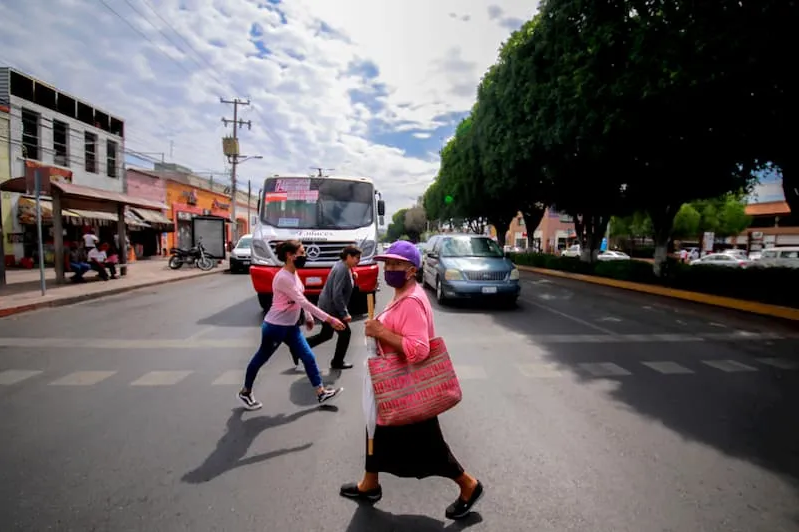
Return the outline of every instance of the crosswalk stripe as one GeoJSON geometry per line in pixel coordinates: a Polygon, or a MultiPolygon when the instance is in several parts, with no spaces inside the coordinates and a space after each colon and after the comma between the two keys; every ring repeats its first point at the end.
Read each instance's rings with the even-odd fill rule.
{"type": "Polygon", "coordinates": [[[239,385],[243,383],[244,375],[244,370],[228,370],[215,379],[212,383],[212,385],[239,385]]]}
{"type": "Polygon", "coordinates": [[[0,373],[0,385],[13,385],[33,377],[42,373],[42,371],[34,370],[7,370],[0,373]]]}
{"type": "Polygon", "coordinates": [[[642,362],[642,364],[662,374],[691,374],[695,372],[677,363],[669,361],[655,361],[651,362],[642,362]]]}
{"type": "Polygon", "coordinates": [[[483,380],[489,378],[484,368],[480,366],[470,365],[455,365],[456,374],[460,380],[483,380]]]}
{"type": "Polygon", "coordinates": [[[77,371],[60,378],[48,384],[50,385],[57,386],[88,386],[96,384],[112,376],[118,372],[114,371],[77,371]]]}
{"type": "Polygon", "coordinates": [[[757,371],[757,369],[734,360],[703,360],[702,363],[725,372],[752,372],[757,371]]]}
{"type": "Polygon", "coordinates": [[[165,386],[177,384],[193,372],[191,371],[152,371],[142,376],[138,379],[130,383],[131,386],[165,386]]]}
{"type": "Polygon", "coordinates": [[[780,369],[789,370],[799,370],[799,361],[773,357],[768,357],[764,358],[757,358],[756,360],[761,363],[775,367],[780,369]]]}
{"type": "Polygon", "coordinates": [[[582,363],[578,364],[578,367],[596,377],[630,376],[633,373],[613,363],[607,362],[601,362],[599,363],[582,363]]]}
{"type": "Polygon", "coordinates": [[[525,364],[518,364],[517,366],[522,375],[529,378],[554,378],[563,376],[564,374],[559,368],[558,364],[552,363],[527,363],[525,364]]]}

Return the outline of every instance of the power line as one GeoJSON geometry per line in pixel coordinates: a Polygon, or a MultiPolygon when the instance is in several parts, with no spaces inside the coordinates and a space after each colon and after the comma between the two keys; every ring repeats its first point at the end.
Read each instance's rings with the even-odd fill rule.
{"type": "Polygon", "coordinates": [[[237,167],[239,163],[240,152],[238,144],[238,129],[242,127],[246,124],[249,130],[253,123],[238,118],[238,112],[239,106],[246,106],[250,105],[250,100],[245,101],[235,97],[233,100],[227,100],[220,98],[220,103],[233,105],[233,119],[230,120],[223,117],[222,122],[226,125],[232,125],[233,129],[232,144],[232,148],[226,145],[224,151],[228,158],[232,166],[231,172],[232,196],[234,198],[231,209],[233,222],[233,240],[238,242],[238,225],[235,199],[237,196],[237,167]]]}

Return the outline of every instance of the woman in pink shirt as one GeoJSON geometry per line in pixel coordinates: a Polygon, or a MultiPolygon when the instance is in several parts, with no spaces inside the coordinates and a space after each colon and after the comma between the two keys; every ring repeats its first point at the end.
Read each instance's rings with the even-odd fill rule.
{"type": "Polygon", "coordinates": [[[247,410],[257,410],[263,405],[252,396],[252,388],[258,372],[282,343],[287,344],[293,353],[302,360],[307,376],[316,390],[318,402],[323,403],[338,395],[343,389],[328,388],[323,385],[316,359],[298,325],[302,309],[306,314],[306,326],[310,329],[314,326],[313,316],[329,324],[336,330],[342,330],[346,326],[339,320],[329,315],[308,301],[304,294],[304,286],[295,269],[305,266],[306,257],[304,248],[300,241],[291,240],[280,243],[277,247],[277,258],[284,263],[284,267],[275,275],[272,286],[273,292],[273,302],[262,323],[262,337],[260,346],[247,367],[244,385],[237,396],[247,410]]]}
{"type": "MultiPolygon", "coordinates": [[[[387,427],[378,416],[373,442],[373,454],[366,456],[365,473],[360,483],[343,484],[339,493],[345,497],[372,503],[382,499],[382,489],[379,483],[379,473],[385,472],[401,477],[422,479],[433,475],[452,479],[460,487],[460,496],[444,511],[448,519],[461,519],[467,516],[475,504],[483,494],[483,485],[475,478],[467,473],[452,454],[443,436],[437,416],[415,424],[387,427]]],[[[367,320],[365,324],[366,335],[377,339],[381,352],[402,353],[410,364],[421,362],[430,355],[430,339],[435,336],[432,309],[423,288],[415,282],[415,273],[421,266],[421,255],[414,244],[404,241],[398,241],[391,245],[385,253],[375,258],[385,262],[384,278],[386,283],[395,289],[394,297],[386,309],[374,320],[367,320]]]]}

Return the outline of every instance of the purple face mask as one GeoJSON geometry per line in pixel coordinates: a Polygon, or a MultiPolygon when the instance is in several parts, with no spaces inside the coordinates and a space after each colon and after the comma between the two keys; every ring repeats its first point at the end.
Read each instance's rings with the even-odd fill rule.
{"type": "Polygon", "coordinates": [[[385,270],[384,273],[384,279],[386,283],[390,286],[394,288],[401,288],[406,285],[407,279],[407,272],[404,270],[385,270]]]}

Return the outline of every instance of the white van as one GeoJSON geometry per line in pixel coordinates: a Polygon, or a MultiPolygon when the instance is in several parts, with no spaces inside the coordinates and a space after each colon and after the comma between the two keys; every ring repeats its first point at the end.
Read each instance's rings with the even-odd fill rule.
{"type": "Polygon", "coordinates": [[[762,250],[760,259],[757,261],[757,265],[763,267],[782,267],[799,268],[799,246],[787,246],[783,247],[775,247],[762,250]]]}

